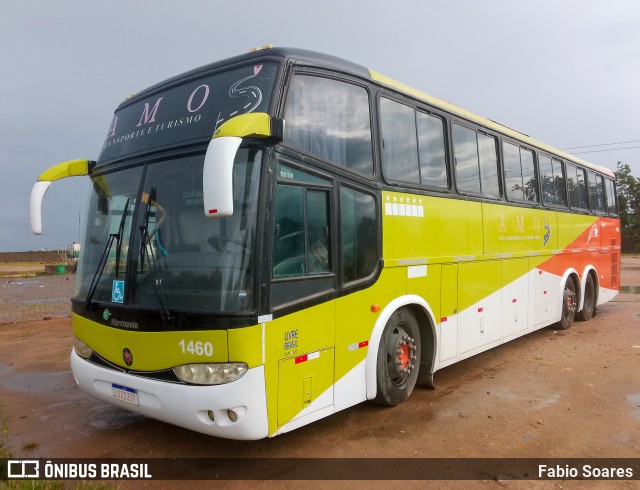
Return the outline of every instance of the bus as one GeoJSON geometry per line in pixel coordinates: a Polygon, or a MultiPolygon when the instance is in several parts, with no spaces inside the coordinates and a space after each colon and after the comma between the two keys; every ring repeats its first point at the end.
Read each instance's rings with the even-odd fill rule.
{"type": "Polygon", "coordinates": [[[264,47],[166,80],[126,99],[115,111],[98,159],[63,162],[39,175],[30,197],[32,231],[42,233],[41,210],[44,194],[53,181],[72,176],[89,176],[92,187],[73,300],[71,368],[78,387],[102,401],[198,432],[231,439],[258,439],[282,434],[370,399],[391,407],[407,399],[416,386],[434,389],[434,372],[543,327],[568,329],[575,319],[588,320],[619,291],[620,231],[614,174],[501,125],[409,87],[372,70],[335,57],[299,49],[264,47]]]}

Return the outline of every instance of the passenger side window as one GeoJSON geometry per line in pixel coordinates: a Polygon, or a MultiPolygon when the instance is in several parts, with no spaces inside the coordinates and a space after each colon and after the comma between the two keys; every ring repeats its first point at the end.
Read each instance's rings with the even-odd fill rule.
{"type": "Polygon", "coordinates": [[[606,213],[605,202],[605,196],[604,181],[603,177],[592,172],[588,172],[589,200],[591,210],[600,213],[606,213]]]}
{"type": "Polygon", "coordinates": [[[449,184],[447,176],[445,133],[443,119],[437,116],[418,111],[413,107],[384,98],[380,98],[381,124],[381,139],[382,165],[385,178],[391,181],[412,183],[431,187],[448,188],[449,184]]]}
{"type": "Polygon", "coordinates": [[[367,90],[361,86],[323,77],[298,74],[293,78],[287,100],[285,115],[286,126],[285,135],[285,142],[328,161],[368,176],[373,175],[372,143],[370,122],[369,99],[367,90]]]}
{"type": "Polygon", "coordinates": [[[557,160],[541,154],[539,158],[540,177],[542,182],[542,195],[544,204],[566,207],[567,204],[565,180],[561,161],[557,160]]]}
{"type": "Polygon", "coordinates": [[[585,210],[589,209],[585,172],[584,169],[576,167],[575,165],[567,164],[567,181],[569,192],[569,202],[572,209],[585,210]]]}
{"type": "Polygon", "coordinates": [[[535,172],[533,151],[514,145],[505,141],[503,144],[506,192],[507,196],[510,200],[537,202],[537,182],[535,176],[535,172]]]}
{"type": "Polygon", "coordinates": [[[496,140],[493,136],[476,131],[454,123],[453,132],[454,153],[456,168],[456,181],[458,189],[463,192],[483,195],[487,197],[496,198],[500,197],[500,191],[498,175],[498,161],[496,140]]]}
{"type": "Polygon", "coordinates": [[[417,117],[420,173],[420,178],[421,184],[432,187],[449,188],[447,173],[446,148],[445,137],[444,120],[437,116],[417,111],[417,117]]]}
{"type": "Polygon", "coordinates": [[[607,209],[609,214],[612,215],[617,216],[618,214],[617,200],[616,189],[615,183],[613,179],[608,179],[607,177],[606,181],[607,201],[607,209]]]}
{"type": "Polygon", "coordinates": [[[342,186],[340,194],[341,234],[343,273],[343,282],[347,283],[368,277],[374,272],[379,257],[378,240],[378,227],[376,219],[376,203],[373,196],[342,186]]]}
{"type": "Polygon", "coordinates": [[[411,107],[393,101],[382,97],[380,101],[381,117],[381,127],[382,165],[384,175],[388,180],[420,184],[420,178],[418,158],[418,146],[416,130],[415,110],[411,107]]]}
{"type": "Polygon", "coordinates": [[[298,277],[331,272],[331,247],[329,219],[329,192],[325,190],[319,190],[298,186],[279,184],[277,189],[273,236],[273,278],[298,277]]]}

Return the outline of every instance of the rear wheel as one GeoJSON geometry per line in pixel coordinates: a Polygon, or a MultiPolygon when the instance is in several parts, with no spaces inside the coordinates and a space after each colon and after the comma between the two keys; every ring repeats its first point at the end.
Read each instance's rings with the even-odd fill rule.
{"type": "Polygon", "coordinates": [[[593,278],[591,274],[589,274],[585,283],[584,298],[583,307],[581,311],[577,313],[577,318],[582,321],[587,321],[594,317],[596,296],[595,291],[595,286],[593,278]]]}
{"type": "Polygon", "coordinates": [[[560,321],[558,322],[557,327],[563,330],[570,328],[574,321],[576,313],[576,289],[575,284],[572,278],[568,278],[564,290],[563,294],[562,313],[560,321]]]}
{"type": "Polygon", "coordinates": [[[377,362],[377,389],[376,402],[384,405],[395,406],[408,398],[415,387],[420,363],[420,334],[417,321],[413,313],[407,309],[402,309],[395,312],[385,326],[378,351],[377,362]]]}

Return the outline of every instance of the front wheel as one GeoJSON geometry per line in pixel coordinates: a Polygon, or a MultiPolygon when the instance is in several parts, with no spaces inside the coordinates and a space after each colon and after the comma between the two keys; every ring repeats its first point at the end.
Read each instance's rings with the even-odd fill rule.
{"type": "Polygon", "coordinates": [[[560,321],[557,325],[559,329],[565,330],[571,327],[574,321],[576,313],[576,290],[574,281],[568,277],[563,294],[562,313],[560,321]]]}
{"type": "Polygon", "coordinates": [[[594,315],[595,309],[595,287],[593,279],[589,273],[585,284],[584,297],[583,307],[581,311],[577,313],[577,318],[582,321],[587,321],[591,319],[594,315]]]}
{"type": "Polygon", "coordinates": [[[377,389],[376,402],[384,405],[393,406],[397,405],[408,398],[415,387],[420,363],[420,333],[417,321],[413,313],[407,309],[402,309],[395,312],[385,326],[381,339],[377,357],[377,389]]]}

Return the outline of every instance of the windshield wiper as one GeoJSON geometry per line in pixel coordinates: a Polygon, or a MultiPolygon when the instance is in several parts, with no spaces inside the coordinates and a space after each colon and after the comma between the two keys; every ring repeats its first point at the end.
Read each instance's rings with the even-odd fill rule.
{"type": "Polygon", "coordinates": [[[85,303],[85,309],[88,309],[90,305],[107,262],[109,253],[112,247],[114,241],[118,240],[118,245],[116,251],[116,258],[115,273],[116,279],[118,278],[122,236],[130,202],[130,198],[128,198],[124,206],[122,217],[120,221],[117,233],[110,234],[106,245],[91,282],[87,297],[85,303]]]}
{"type": "Polygon", "coordinates": [[[118,241],[118,245],[116,251],[115,276],[116,279],[118,279],[119,271],[122,242],[124,227],[129,206],[130,202],[130,198],[128,198],[125,204],[122,217],[119,225],[118,232],[116,238],[118,241]]]}
{"type": "Polygon", "coordinates": [[[159,274],[153,246],[151,246],[151,237],[148,230],[152,204],[155,203],[156,189],[152,187],[147,199],[143,223],[140,227],[141,237],[140,262],[140,273],[144,272],[144,262],[146,257],[148,261],[150,270],[153,270],[154,278],[155,279],[153,288],[155,297],[159,307],[161,317],[165,321],[170,321],[173,317],[167,305],[164,293],[162,287],[162,280],[159,274]]]}

